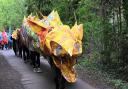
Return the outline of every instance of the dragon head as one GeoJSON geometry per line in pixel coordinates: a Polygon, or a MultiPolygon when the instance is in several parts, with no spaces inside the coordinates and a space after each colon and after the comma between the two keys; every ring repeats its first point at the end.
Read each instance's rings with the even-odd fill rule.
{"type": "Polygon", "coordinates": [[[46,39],[45,46],[46,44],[45,48],[46,46],[49,50],[54,62],[56,66],[57,67],[59,68],[64,78],[69,82],[75,82],[76,80],[77,75],[75,69],[74,70],[74,66],[76,63],[76,59],[82,52],[82,43],[83,29],[82,25],[78,25],[76,24],[71,28],[73,29],[68,28],[70,27],[65,25],[57,27],[56,27],[51,31],[47,34],[46,39]]]}

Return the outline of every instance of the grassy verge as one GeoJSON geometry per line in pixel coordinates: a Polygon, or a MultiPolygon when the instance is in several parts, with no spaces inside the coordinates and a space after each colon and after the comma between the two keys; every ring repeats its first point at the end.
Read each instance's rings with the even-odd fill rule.
{"type": "Polygon", "coordinates": [[[100,79],[104,79],[102,80],[104,81],[109,85],[113,87],[115,89],[128,89],[128,82],[122,81],[124,80],[119,79],[115,76],[116,74],[116,72],[114,72],[114,69],[110,69],[113,70],[111,72],[106,70],[108,67],[106,68],[102,65],[100,65],[96,63],[85,59],[86,60],[80,59],[82,60],[78,61],[77,68],[79,68],[83,70],[87,69],[85,70],[92,72],[90,73],[94,73],[92,74],[96,76],[95,77],[99,78],[100,76],[100,79]]]}

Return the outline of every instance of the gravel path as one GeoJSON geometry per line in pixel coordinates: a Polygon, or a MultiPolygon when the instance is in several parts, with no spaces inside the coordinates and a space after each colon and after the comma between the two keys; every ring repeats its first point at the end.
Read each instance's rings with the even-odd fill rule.
{"type": "MultiPolygon", "coordinates": [[[[29,63],[25,64],[22,59],[19,59],[21,58],[15,56],[13,51],[11,50],[2,50],[4,51],[0,51],[0,72],[1,70],[0,75],[0,89],[55,89],[55,84],[53,78],[54,80],[53,73],[51,70],[50,66],[46,60],[42,58],[41,59],[41,67],[42,73],[34,73],[31,66],[30,67],[29,63]]],[[[73,84],[69,84],[69,83],[66,84],[66,88],[64,89],[97,89],[93,87],[89,84],[85,82],[78,78],[77,82],[73,84]]]]}
{"type": "Polygon", "coordinates": [[[0,54],[0,89],[24,89],[23,84],[22,86],[20,79],[21,81],[21,75],[11,67],[7,61],[5,60],[4,56],[0,54]]]}

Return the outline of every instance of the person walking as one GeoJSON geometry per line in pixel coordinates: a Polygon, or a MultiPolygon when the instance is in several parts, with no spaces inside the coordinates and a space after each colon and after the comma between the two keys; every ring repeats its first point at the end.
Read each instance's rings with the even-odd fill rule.
{"type": "Polygon", "coordinates": [[[34,45],[34,41],[32,37],[29,37],[29,41],[28,44],[29,42],[29,47],[30,55],[32,63],[34,73],[35,72],[42,72],[40,68],[40,52],[39,54],[36,50],[35,52],[34,45]]]}
{"type": "Polygon", "coordinates": [[[0,32],[0,47],[2,50],[2,41],[3,39],[2,32],[0,32]]]}
{"type": "Polygon", "coordinates": [[[4,49],[4,44],[6,49],[8,48],[8,41],[7,32],[6,34],[5,29],[2,33],[3,38],[2,43],[2,49],[4,49]]]}
{"type": "Polygon", "coordinates": [[[12,49],[12,39],[10,34],[8,34],[8,48],[11,49],[12,49]]]}

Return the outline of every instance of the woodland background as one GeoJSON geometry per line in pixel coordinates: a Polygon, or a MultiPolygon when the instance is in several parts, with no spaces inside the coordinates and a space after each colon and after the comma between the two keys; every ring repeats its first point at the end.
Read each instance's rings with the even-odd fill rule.
{"type": "Polygon", "coordinates": [[[41,19],[43,14],[44,15],[48,15],[52,10],[57,10],[63,23],[68,25],[73,26],[76,21],[79,23],[83,23],[84,25],[84,29],[83,48],[83,52],[82,56],[78,59],[78,67],[87,68],[87,69],[96,71],[98,73],[99,71],[103,73],[103,74],[107,74],[107,78],[109,78],[109,82],[113,83],[114,84],[116,88],[123,89],[128,89],[128,36],[128,1],[126,0],[0,0],[0,30],[3,30],[3,28],[10,28],[19,27],[22,23],[23,17],[29,15],[29,14],[38,15],[41,19]]]}

